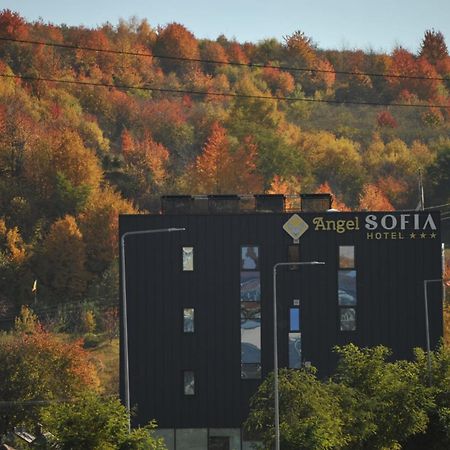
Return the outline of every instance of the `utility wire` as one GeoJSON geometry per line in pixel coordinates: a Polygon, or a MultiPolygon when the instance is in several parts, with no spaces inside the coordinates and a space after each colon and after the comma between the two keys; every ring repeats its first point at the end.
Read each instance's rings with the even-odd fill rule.
{"type": "Polygon", "coordinates": [[[329,73],[344,75],[350,75],[378,77],[402,79],[424,80],[445,81],[449,79],[442,77],[432,77],[408,75],[388,74],[353,71],[340,71],[328,69],[304,68],[254,63],[244,63],[233,61],[210,60],[206,59],[181,57],[138,52],[91,47],[49,42],[0,37],[0,41],[14,42],[26,44],[38,45],[68,49],[108,53],[112,54],[133,56],[154,58],[190,62],[196,62],[208,64],[227,65],[254,68],[268,68],[294,72],[298,71],[301,72],[329,73]]]}
{"type": "Polygon", "coordinates": [[[319,99],[296,97],[275,96],[265,95],[255,95],[232,93],[187,90],[181,89],[159,88],[148,86],[135,86],[120,84],[104,83],[91,81],[69,80],[65,80],[49,78],[20,75],[4,74],[3,72],[0,77],[20,79],[28,81],[38,81],[70,84],[77,85],[92,86],[132,90],[138,90],[176,94],[185,94],[194,95],[226,97],[254,99],[274,100],[292,102],[300,101],[314,103],[320,103],[342,105],[379,106],[428,108],[449,108],[450,105],[428,104],[414,104],[398,103],[378,102],[344,101],[319,99]]]}

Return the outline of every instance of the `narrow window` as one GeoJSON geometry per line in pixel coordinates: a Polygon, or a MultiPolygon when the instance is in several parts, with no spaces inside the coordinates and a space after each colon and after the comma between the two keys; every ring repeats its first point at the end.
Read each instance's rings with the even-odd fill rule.
{"type": "Polygon", "coordinates": [[[194,269],[194,248],[192,247],[183,247],[182,249],[182,253],[183,271],[193,271],[194,269]]]}
{"type": "Polygon", "coordinates": [[[355,269],[355,247],[352,245],[339,246],[339,259],[338,282],[338,296],[339,318],[339,327],[340,331],[355,331],[356,329],[357,286],[356,288],[357,272],[355,269]]]}
{"type": "Polygon", "coordinates": [[[356,329],[356,309],[354,308],[340,308],[340,330],[343,331],[355,331],[356,329]]]}
{"type": "Polygon", "coordinates": [[[302,355],[301,342],[301,332],[290,332],[289,335],[289,368],[297,369],[301,368],[302,355]]]}
{"type": "Polygon", "coordinates": [[[192,371],[185,371],[183,372],[184,384],[184,395],[189,396],[195,395],[195,373],[192,371]]]}
{"type": "Polygon", "coordinates": [[[184,308],[183,311],[183,331],[186,333],[193,333],[194,331],[194,308],[184,308]]]}
{"type": "Polygon", "coordinates": [[[355,268],[355,263],[354,246],[339,246],[339,268],[342,269],[351,269],[355,268]]]}
{"type": "Polygon", "coordinates": [[[300,309],[298,308],[290,308],[290,331],[300,331],[300,309]]]}
{"type": "Polygon", "coordinates": [[[356,285],[356,270],[338,270],[338,302],[339,306],[353,306],[357,304],[356,285]]]}
{"type": "Polygon", "coordinates": [[[259,250],[258,246],[241,246],[241,270],[259,270],[259,250]]]}

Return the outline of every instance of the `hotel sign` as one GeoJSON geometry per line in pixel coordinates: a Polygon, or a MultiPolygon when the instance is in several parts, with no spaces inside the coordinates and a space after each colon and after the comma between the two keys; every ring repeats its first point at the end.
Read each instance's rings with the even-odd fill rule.
{"type": "Polygon", "coordinates": [[[339,234],[343,234],[349,232],[360,232],[365,234],[366,239],[371,240],[382,240],[391,239],[396,240],[433,239],[437,238],[437,225],[435,219],[431,213],[427,213],[412,212],[410,213],[396,213],[376,214],[372,213],[351,215],[347,214],[340,215],[342,218],[337,219],[335,214],[318,215],[311,219],[304,217],[310,224],[310,225],[302,218],[295,213],[283,226],[284,230],[296,241],[311,227],[313,231],[320,232],[334,232],[339,234]]]}
{"type": "Polygon", "coordinates": [[[315,231],[334,231],[340,234],[350,231],[360,231],[365,232],[367,239],[373,239],[377,240],[388,239],[422,239],[429,238],[433,239],[437,237],[437,226],[431,214],[409,213],[403,213],[399,214],[385,214],[381,215],[372,214],[368,214],[364,217],[358,216],[348,219],[330,219],[324,216],[320,216],[314,217],[312,221],[315,231]]]}

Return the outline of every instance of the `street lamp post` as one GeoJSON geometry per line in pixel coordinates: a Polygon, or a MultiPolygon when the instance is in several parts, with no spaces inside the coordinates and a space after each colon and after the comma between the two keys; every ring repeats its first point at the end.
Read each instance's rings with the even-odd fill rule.
{"type": "Polygon", "coordinates": [[[278,368],[278,348],[277,325],[277,280],[276,276],[278,267],[287,266],[317,265],[324,265],[326,262],[312,261],[307,262],[284,262],[276,263],[273,267],[273,317],[274,339],[274,385],[275,419],[275,449],[280,450],[280,431],[279,408],[279,391],[278,368]]]}
{"type": "Polygon", "coordinates": [[[123,356],[124,368],[123,372],[124,382],[124,400],[126,409],[128,413],[128,430],[130,433],[131,427],[130,414],[131,410],[130,403],[130,392],[129,369],[128,337],[127,306],[126,274],[125,243],[125,238],[131,236],[146,234],[151,234],[169,232],[185,231],[185,228],[165,228],[161,229],[155,229],[136,231],[130,231],[123,233],[120,240],[121,262],[122,292],[122,306],[123,328],[123,356]]]}
{"type": "Polygon", "coordinates": [[[430,387],[432,383],[432,371],[431,358],[430,339],[429,324],[428,301],[428,283],[437,282],[442,283],[442,279],[429,279],[423,281],[424,293],[425,318],[426,337],[427,357],[428,367],[429,383],[430,387]]]}

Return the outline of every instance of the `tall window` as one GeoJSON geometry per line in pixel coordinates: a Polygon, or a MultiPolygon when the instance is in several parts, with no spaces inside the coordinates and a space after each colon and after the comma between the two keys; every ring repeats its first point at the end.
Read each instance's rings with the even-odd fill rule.
{"type": "Polygon", "coordinates": [[[241,332],[241,378],[248,379],[261,378],[261,309],[260,305],[261,295],[259,264],[259,247],[252,245],[241,246],[240,263],[240,292],[241,310],[240,314],[241,332]]]}
{"type": "Polygon", "coordinates": [[[341,331],[356,331],[356,311],[357,301],[356,282],[355,257],[354,246],[340,246],[339,251],[338,289],[339,322],[341,331]]]}
{"type": "Polygon", "coordinates": [[[289,330],[288,339],[289,361],[289,368],[300,368],[302,359],[301,338],[300,307],[290,308],[289,313],[289,330]]]}
{"type": "Polygon", "coordinates": [[[186,333],[193,333],[195,329],[194,326],[194,308],[184,308],[183,311],[183,331],[186,333]]]}
{"type": "Polygon", "coordinates": [[[192,247],[183,247],[182,250],[182,265],[183,271],[193,271],[194,269],[194,248],[192,247]]]}
{"type": "Polygon", "coordinates": [[[195,375],[194,371],[184,371],[183,374],[184,394],[184,395],[189,396],[195,395],[195,375]]]}

